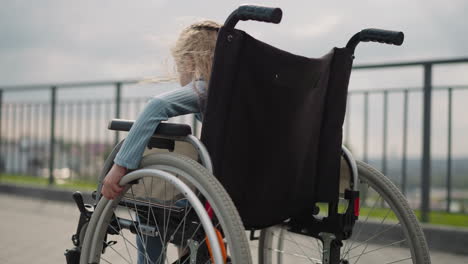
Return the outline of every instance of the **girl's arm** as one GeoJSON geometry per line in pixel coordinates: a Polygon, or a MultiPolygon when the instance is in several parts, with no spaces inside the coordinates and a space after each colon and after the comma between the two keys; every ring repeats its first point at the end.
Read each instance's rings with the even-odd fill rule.
{"type": "MultiPolygon", "coordinates": [[[[126,139],[114,160],[114,164],[106,176],[103,181],[103,186],[101,192],[106,199],[113,199],[119,195],[123,189],[119,184],[121,178],[127,173],[127,169],[135,169],[139,166],[144,150],[157,127],[161,121],[165,121],[174,116],[200,112],[199,107],[198,97],[194,90],[193,83],[190,83],[180,89],[160,95],[151,99],[137,119],[130,130],[126,139]]],[[[196,82],[197,87],[207,85],[203,82],[196,82]]]]}
{"type": "MultiPolygon", "coordinates": [[[[180,89],[166,93],[152,98],[148,103],[133,125],[114,161],[117,164],[128,169],[134,169],[138,168],[143,153],[152,135],[161,121],[166,121],[170,118],[176,116],[199,112],[198,95],[194,92],[193,81],[180,89]]],[[[198,81],[196,85],[205,85],[198,81]]]]}

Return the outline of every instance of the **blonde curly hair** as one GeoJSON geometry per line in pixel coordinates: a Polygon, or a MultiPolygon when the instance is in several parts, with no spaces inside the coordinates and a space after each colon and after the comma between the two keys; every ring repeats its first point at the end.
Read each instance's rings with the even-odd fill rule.
{"type": "Polygon", "coordinates": [[[213,21],[207,20],[195,23],[186,28],[180,33],[179,37],[171,51],[175,61],[178,66],[177,70],[179,74],[183,72],[190,72],[193,80],[202,79],[209,83],[217,35],[218,31],[221,25],[213,21]]]}

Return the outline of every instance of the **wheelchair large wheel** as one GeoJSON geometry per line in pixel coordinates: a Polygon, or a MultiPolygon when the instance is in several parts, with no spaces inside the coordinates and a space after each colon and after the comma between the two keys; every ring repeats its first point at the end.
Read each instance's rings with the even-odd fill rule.
{"type": "Polygon", "coordinates": [[[170,153],[147,155],[142,162],[143,168],[130,173],[123,177],[121,184],[127,184],[125,193],[111,202],[102,196],[88,225],[82,248],[80,263],[230,263],[251,263],[250,249],[241,220],[233,203],[224,189],[208,170],[193,160],[181,155],[170,153]]]}
{"type": "MultiPolygon", "coordinates": [[[[359,218],[354,227],[352,236],[348,240],[344,241],[341,250],[341,263],[430,263],[429,251],[421,228],[413,212],[410,208],[405,198],[394,184],[381,173],[367,164],[357,161],[361,198],[360,204],[361,208],[359,218]]],[[[323,252],[323,246],[320,240],[311,237],[288,232],[287,223],[285,225],[277,226],[262,230],[259,245],[259,255],[260,263],[274,263],[278,264],[285,263],[326,263],[322,258],[323,252]]]]}

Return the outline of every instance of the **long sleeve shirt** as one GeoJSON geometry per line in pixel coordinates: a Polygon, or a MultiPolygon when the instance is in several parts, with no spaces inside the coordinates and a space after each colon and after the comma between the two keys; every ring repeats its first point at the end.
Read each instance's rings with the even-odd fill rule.
{"type": "Polygon", "coordinates": [[[172,117],[193,113],[200,113],[200,105],[204,104],[204,100],[206,91],[206,83],[202,80],[191,82],[182,88],[159,95],[151,99],[140,114],[130,130],[125,141],[113,162],[128,169],[134,169],[138,168],[143,153],[152,135],[161,121],[166,121],[172,117]]]}

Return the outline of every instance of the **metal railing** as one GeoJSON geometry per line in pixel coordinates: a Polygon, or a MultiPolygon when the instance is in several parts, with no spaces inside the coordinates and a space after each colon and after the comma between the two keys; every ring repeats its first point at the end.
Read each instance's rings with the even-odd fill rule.
{"type": "MultiPolygon", "coordinates": [[[[49,183],[53,184],[57,179],[87,179],[94,180],[99,173],[105,158],[111,149],[122,136],[117,132],[111,132],[106,129],[108,121],[113,118],[121,118],[123,113],[133,112],[132,118],[141,109],[148,98],[122,98],[122,90],[125,86],[136,84],[136,80],[68,83],[49,85],[36,85],[0,87],[0,165],[6,173],[48,176],[49,183]],[[72,88],[93,88],[102,86],[113,86],[114,99],[70,100],[58,101],[56,92],[72,88]],[[9,102],[5,101],[5,94],[35,91],[40,90],[50,93],[47,102],[29,99],[9,102]]],[[[450,60],[424,61],[388,64],[360,65],[353,68],[355,70],[394,68],[415,66],[424,68],[424,86],[420,88],[365,90],[354,90],[349,92],[350,99],[362,96],[364,102],[362,106],[363,115],[362,156],[363,161],[369,161],[369,99],[375,95],[382,95],[382,138],[381,169],[384,173],[388,173],[388,142],[389,94],[399,94],[403,96],[402,146],[401,179],[400,186],[405,193],[408,188],[407,177],[408,113],[411,108],[410,94],[420,93],[423,98],[423,114],[421,174],[421,193],[420,204],[423,221],[427,221],[430,209],[431,165],[431,100],[433,91],[443,91],[447,93],[449,109],[447,118],[448,122],[447,153],[447,210],[450,211],[451,200],[452,154],[452,103],[453,93],[459,90],[468,89],[468,86],[432,87],[432,66],[438,64],[468,63],[468,58],[450,60]]],[[[349,132],[352,122],[348,115],[357,107],[350,102],[345,125],[345,143],[354,144],[349,132]]],[[[176,120],[196,126],[196,120],[191,116],[176,120]]]]}
{"type": "MultiPolygon", "coordinates": [[[[107,130],[107,123],[113,118],[135,118],[149,97],[122,98],[122,90],[124,86],[139,83],[135,80],[124,80],[122,81],[110,81],[71,83],[48,85],[14,86],[0,87],[0,170],[4,173],[43,176],[47,175],[50,184],[54,184],[56,179],[77,179],[95,181],[97,176],[100,172],[105,159],[111,150],[121,139],[121,133],[107,130]],[[104,86],[113,86],[114,99],[63,100],[59,102],[57,98],[57,91],[72,88],[92,88],[104,86]],[[4,102],[4,94],[9,93],[24,93],[41,90],[49,93],[48,101],[30,99],[8,102],[4,102]],[[128,116],[122,116],[123,111],[128,116]]],[[[197,122],[192,116],[171,119],[177,122],[190,124],[196,132],[197,122]]]]}
{"type": "MultiPolygon", "coordinates": [[[[388,132],[388,95],[391,93],[403,93],[403,135],[402,142],[403,148],[401,170],[402,173],[401,186],[402,191],[405,192],[407,188],[407,152],[408,118],[409,102],[408,97],[409,93],[421,93],[423,98],[423,112],[422,147],[421,172],[421,220],[424,222],[429,222],[431,182],[431,149],[432,95],[435,90],[445,90],[448,94],[448,102],[447,163],[446,181],[447,191],[447,203],[446,210],[450,212],[451,201],[452,173],[452,123],[453,119],[452,110],[452,95],[455,90],[463,90],[468,89],[468,86],[433,87],[432,83],[433,79],[433,71],[432,70],[434,65],[442,65],[464,63],[468,63],[468,58],[459,58],[455,59],[418,61],[386,64],[377,64],[361,65],[353,67],[353,70],[384,69],[391,68],[414,67],[423,67],[423,88],[364,90],[360,90],[350,91],[350,97],[361,94],[364,98],[363,111],[364,115],[363,152],[363,160],[368,162],[369,100],[369,95],[375,93],[383,95],[382,107],[383,107],[382,115],[383,126],[381,164],[381,169],[384,174],[387,174],[388,132]]],[[[345,141],[349,142],[349,130],[345,130],[345,141]]],[[[346,119],[347,125],[345,126],[349,129],[349,118],[346,119]]]]}

